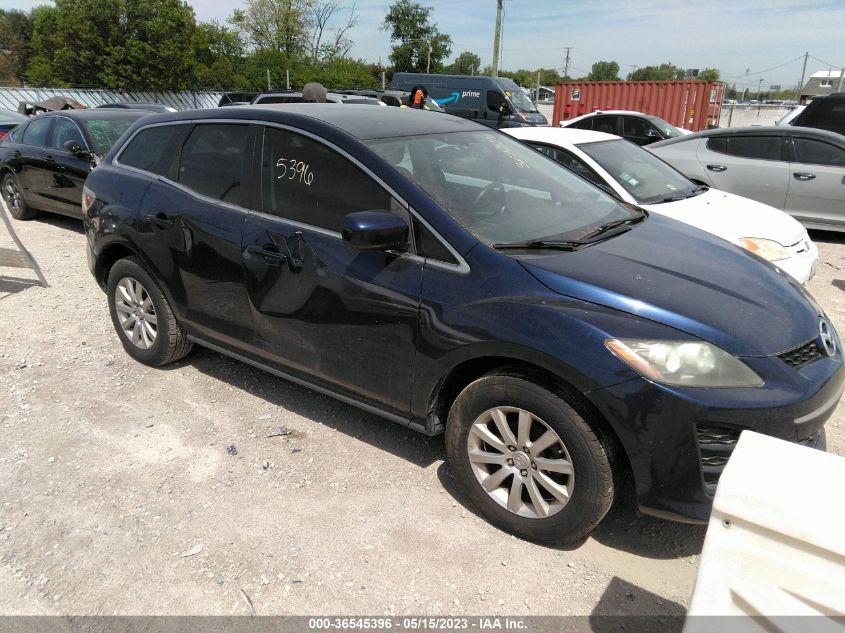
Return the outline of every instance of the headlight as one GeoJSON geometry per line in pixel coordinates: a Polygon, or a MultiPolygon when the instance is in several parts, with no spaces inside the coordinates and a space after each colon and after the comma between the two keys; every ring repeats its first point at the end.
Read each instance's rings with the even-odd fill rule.
{"type": "Polygon", "coordinates": [[[645,377],[662,384],[688,387],[758,387],[764,384],[763,380],[752,370],[737,358],[717,347],[702,341],[672,341],[625,339],[608,339],[605,346],[615,355],[645,377]]]}
{"type": "Polygon", "coordinates": [[[739,244],[744,248],[769,261],[776,261],[786,259],[791,256],[789,252],[783,245],[776,241],[762,238],[758,238],[745,237],[739,239],[739,244]]]}

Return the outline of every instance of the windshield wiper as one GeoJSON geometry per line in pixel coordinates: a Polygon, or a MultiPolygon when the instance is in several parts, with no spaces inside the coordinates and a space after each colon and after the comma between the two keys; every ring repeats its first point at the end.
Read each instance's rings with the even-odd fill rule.
{"type": "MultiPolygon", "coordinates": [[[[594,230],[581,237],[578,241],[584,243],[591,243],[598,237],[607,233],[617,228],[638,223],[645,218],[645,213],[640,211],[640,214],[629,218],[611,221],[601,225],[594,230]]],[[[627,226],[625,230],[629,230],[627,226]]]]}
{"type": "Polygon", "coordinates": [[[496,250],[511,249],[527,250],[548,249],[553,249],[571,251],[576,249],[586,243],[579,240],[563,241],[535,240],[529,240],[529,241],[506,243],[496,243],[492,245],[496,250]]]}
{"type": "Polygon", "coordinates": [[[673,202],[694,197],[703,193],[710,188],[705,185],[698,185],[685,194],[674,195],[665,197],[662,200],[662,202],[673,202]]]}

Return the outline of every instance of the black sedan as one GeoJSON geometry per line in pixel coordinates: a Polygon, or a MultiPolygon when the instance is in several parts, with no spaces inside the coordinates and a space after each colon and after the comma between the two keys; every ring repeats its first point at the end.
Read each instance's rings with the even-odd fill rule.
{"type": "Polygon", "coordinates": [[[14,111],[6,109],[0,109],[0,139],[4,138],[9,132],[17,126],[27,121],[29,117],[14,111]]]}
{"type": "Polygon", "coordinates": [[[83,183],[90,172],[118,139],[135,121],[150,113],[145,111],[96,109],[77,111],[61,111],[42,114],[17,127],[0,141],[0,179],[2,183],[2,195],[13,217],[22,220],[33,219],[42,210],[81,218],[81,200],[83,183]]]}

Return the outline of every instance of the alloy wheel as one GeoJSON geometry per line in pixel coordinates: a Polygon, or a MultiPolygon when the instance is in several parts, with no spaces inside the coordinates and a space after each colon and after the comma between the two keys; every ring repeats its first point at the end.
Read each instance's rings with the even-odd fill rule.
{"type": "Polygon", "coordinates": [[[472,470],[478,482],[491,498],[504,508],[522,517],[536,519],[547,518],[562,510],[570,500],[574,484],[574,470],[569,454],[561,438],[547,423],[527,410],[514,407],[495,407],[484,412],[472,423],[467,439],[467,451],[472,470]]]}
{"type": "Polygon", "coordinates": [[[152,299],[147,291],[139,281],[131,277],[123,277],[118,283],[115,289],[114,303],[121,329],[128,339],[136,346],[141,349],[149,349],[155,344],[158,327],[156,311],[152,299]]]}
{"type": "Polygon", "coordinates": [[[14,179],[10,177],[5,180],[4,196],[12,212],[17,213],[20,211],[20,193],[14,179]]]}

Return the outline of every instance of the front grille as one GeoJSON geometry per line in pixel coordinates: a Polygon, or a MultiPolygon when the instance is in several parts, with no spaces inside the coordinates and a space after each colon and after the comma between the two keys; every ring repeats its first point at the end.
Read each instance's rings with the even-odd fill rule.
{"type": "Polygon", "coordinates": [[[794,368],[798,368],[812,361],[822,357],[822,353],[814,339],[803,345],[778,355],[778,357],[794,368]]]}
{"type": "Polygon", "coordinates": [[[714,494],[721,474],[728,460],[738,441],[741,429],[719,426],[707,423],[696,423],[696,436],[699,448],[701,466],[705,489],[710,494],[714,494]]]}

